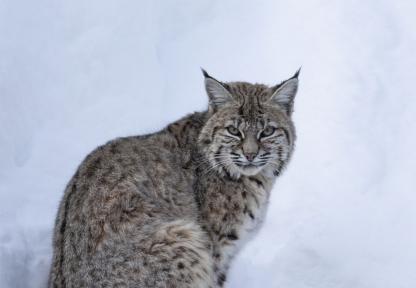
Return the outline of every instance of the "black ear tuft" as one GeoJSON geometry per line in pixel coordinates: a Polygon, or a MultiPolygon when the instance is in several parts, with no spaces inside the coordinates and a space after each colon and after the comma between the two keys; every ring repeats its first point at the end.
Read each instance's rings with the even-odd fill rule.
{"type": "Polygon", "coordinates": [[[289,79],[298,79],[298,77],[301,71],[302,65],[296,72],[294,75],[295,76],[293,76],[289,79]]]}
{"type": "Polygon", "coordinates": [[[202,67],[201,70],[205,78],[205,85],[206,91],[209,97],[210,106],[212,107],[214,111],[218,108],[224,105],[233,101],[233,99],[230,93],[227,88],[227,85],[217,80],[213,77],[208,74],[202,67]]]}
{"type": "Polygon", "coordinates": [[[201,66],[201,70],[202,72],[204,77],[207,78],[213,78],[205,71],[207,70],[204,70],[201,66]]]}

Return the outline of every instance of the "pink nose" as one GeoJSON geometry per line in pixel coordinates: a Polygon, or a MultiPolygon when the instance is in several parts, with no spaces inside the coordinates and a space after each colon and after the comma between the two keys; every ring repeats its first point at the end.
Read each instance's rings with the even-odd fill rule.
{"type": "Polygon", "coordinates": [[[247,160],[251,162],[252,161],[253,161],[257,154],[258,153],[244,153],[245,156],[247,160]]]}

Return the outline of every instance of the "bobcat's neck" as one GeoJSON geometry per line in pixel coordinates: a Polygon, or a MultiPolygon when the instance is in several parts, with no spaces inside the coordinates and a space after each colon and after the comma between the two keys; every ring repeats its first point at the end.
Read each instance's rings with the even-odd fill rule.
{"type": "Polygon", "coordinates": [[[166,130],[173,135],[176,139],[180,148],[187,151],[193,151],[196,147],[198,136],[207,119],[207,112],[196,112],[186,116],[182,118],[167,126],[166,130]]]}

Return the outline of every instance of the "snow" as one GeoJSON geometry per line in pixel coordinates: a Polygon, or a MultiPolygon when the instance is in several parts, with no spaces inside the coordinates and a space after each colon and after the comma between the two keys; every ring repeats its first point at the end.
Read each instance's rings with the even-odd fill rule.
{"type": "Polygon", "coordinates": [[[294,116],[298,131],[297,147],[291,165],[275,185],[266,222],[261,232],[237,258],[231,270],[227,287],[356,288],[416,288],[416,176],[415,130],[416,100],[414,92],[416,34],[414,13],[416,6],[413,1],[328,1],[324,0],[284,1],[188,0],[166,1],[64,1],[42,0],[38,1],[2,0],[0,7],[0,287],[45,287],[51,256],[51,232],[58,204],[66,184],[83,157],[96,146],[116,137],[151,132],[190,112],[203,109],[207,103],[200,66],[220,80],[242,80],[275,84],[290,76],[302,65],[294,116]]]}

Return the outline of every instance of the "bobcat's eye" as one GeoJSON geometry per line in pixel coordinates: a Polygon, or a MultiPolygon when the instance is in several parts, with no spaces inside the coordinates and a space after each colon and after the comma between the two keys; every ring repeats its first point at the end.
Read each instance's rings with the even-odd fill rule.
{"type": "Polygon", "coordinates": [[[240,136],[240,132],[239,129],[235,128],[237,127],[231,126],[229,126],[226,128],[228,132],[232,135],[236,136],[240,136]]]}
{"type": "Polygon", "coordinates": [[[270,136],[276,131],[276,128],[272,127],[273,126],[269,126],[267,127],[261,132],[260,137],[263,138],[270,136]]]}

